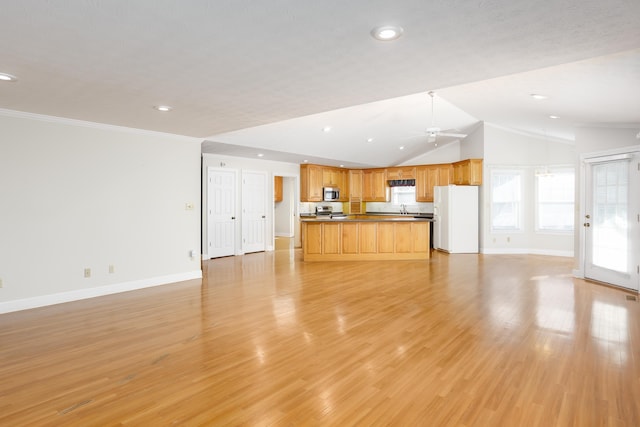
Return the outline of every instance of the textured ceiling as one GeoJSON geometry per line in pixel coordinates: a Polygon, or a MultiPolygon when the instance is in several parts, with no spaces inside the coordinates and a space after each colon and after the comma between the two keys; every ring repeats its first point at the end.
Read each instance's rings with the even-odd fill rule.
{"type": "MultiPolygon", "coordinates": [[[[312,138],[290,142],[286,136],[303,132],[292,119],[340,109],[352,114],[350,107],[395,99],[411,99],[431,89],[462,112],[460,117],[436,116],[464,128],[469,116],[536,133],[544,126],[546,133],[571,140],[572,127],[581,123],[640,123],[638,70],[640,42],[640,3],[636,0],[563,0],[545,3],[520,0],[380,1],[376,0],[322,1],[281,0],[276,2],[188,0],[69,0],[63,1],[23,0],[2,3],[0,17],[0,71],[18,76],[19,82],[0,85],[0,108],[16,110],[206,138],[212,147],[217,143],[262,147],[266,142],[236,135],[235,131],[287,120],[290,126],[266,147],[274,152],[290,152],[321,158],[334,158],[379,165],[401,157],[396,152],[401,139],[429,125],[430,116],[401,128],[388,124],[389,142],[365,160],[358,151],[335,157],[335,152],[353,142],[349,138],[371,132],[356,120],[342,140],[334,133],[335,143],[323,144],[312,138]],[[546,91],[567,123],[545,124],[537,115],[541,107],[530,107],[525,95],[537,90],[546,91]],[[369,35],[370,29],[383,24],[402,25],[406,33],[396,42],[378,42],[369,35]],[[585,59],[592,76],[570,74],[585,59]],[[617,92],[630,79],[626,92],[615,99],[607,90],[615,86],[617,92]],[[170,104],[175,110],[162,114],[151,108],[159,104],[170,104]],[[555,81],[553,69],[558,66],[569,74],[555,81]]],[[[372,123],[372,115],[361,121],[372,123]]]]}

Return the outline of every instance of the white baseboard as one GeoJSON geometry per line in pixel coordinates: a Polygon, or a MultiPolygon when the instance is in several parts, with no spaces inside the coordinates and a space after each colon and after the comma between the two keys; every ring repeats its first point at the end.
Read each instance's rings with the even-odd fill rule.
{"type": "Polygon", "coordinates": [[[145,288],[169,284],[182,281],[202,278],[202,270],[197,270],[188,272],[133,281],[115,284],[92,288],[77,290],[10,301],[0,302],[0,314],[52,305],[124,292],[145,288]]]}
{"type": "Polygon", "coordinates": [[[544,250],[535,249],[517,248],[481,248],[480,252],[484,254],[520,254],[543,255],[551,256],[570,257],[574,257],[574,251],[544,250]]]}

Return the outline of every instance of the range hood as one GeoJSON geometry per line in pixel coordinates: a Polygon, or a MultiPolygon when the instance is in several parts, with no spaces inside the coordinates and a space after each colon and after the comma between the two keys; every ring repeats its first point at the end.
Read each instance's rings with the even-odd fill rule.
{"type": "Polygon", "coordinates": [[[387,181],[389,186],[392,187],[408,187],[415,186],[415,179],[406,179],[402,180],[389,180],[387,181]]]}

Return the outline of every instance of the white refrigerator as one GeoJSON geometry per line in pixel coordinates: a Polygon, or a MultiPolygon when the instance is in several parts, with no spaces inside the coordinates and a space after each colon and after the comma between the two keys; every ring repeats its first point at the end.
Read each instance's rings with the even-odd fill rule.
{"type": "Polygon", "coordinates": [[[479,253],[479,203],[477,186],[462,186],[451,185],[447,186],[434,186],[434,234],[433,238],[434,248],[450,253],[479,253]]]}

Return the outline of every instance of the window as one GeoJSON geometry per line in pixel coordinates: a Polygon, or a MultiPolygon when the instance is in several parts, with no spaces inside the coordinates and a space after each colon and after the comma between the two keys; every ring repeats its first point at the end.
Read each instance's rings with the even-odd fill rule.
{"type": "Polygon", "coordinates": [[[391,188],[391,203],[394,205],[412,205],[416,204],[416,197],[415,193],[416,187],[414,186],[396,186],[391,188]]]}
{"type": "Polygon", "coordinates": [[[491,227],[492,231],[514,231],[521,230],[522,217],[521,213],[522,207],[522,202],[521,198],[522,190],[522,170],[503,170],[493,169],[491,173],[491,227]]]}
{"type": "Polygon", "coordinates": [[[543,171],[537,171],[535,176],[536,186],[536,228],[538,231],[571,232],[574,230],[574,200],[575,196],[574,175],[574,170],[569,168],[561,169],[546,169],[543,171]]]}

